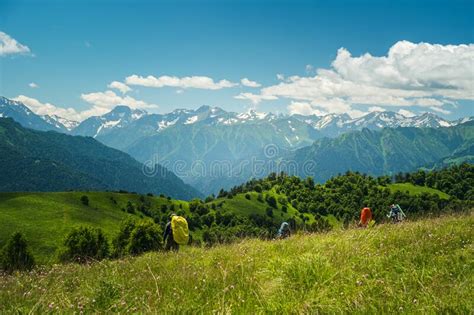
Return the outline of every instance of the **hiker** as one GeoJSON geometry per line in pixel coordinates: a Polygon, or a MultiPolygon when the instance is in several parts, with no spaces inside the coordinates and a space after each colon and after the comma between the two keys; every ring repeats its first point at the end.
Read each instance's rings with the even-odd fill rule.
{"type": "Polygon", "coordinates": [[[406,217],[406,215],[398,204],[392,204],[390,207],[390,213],[386,216],[391,219],[393,223],[397,223],[403,221],[406,217]]]}
{"type": "Polygon", "coordinates": [[[163,239],[165,243],[165,250],[169,250],[178,251],[179,249],[179,245],[186,245],[189,240],[189,232],[188,225],[186,219],[174,213],[170,215],[170,220],[166,225],[164,234],[163,239]]]}
{"type": "Polygon", "coordinates": [[[280,227],[277,233],[276,239],[283,239],[288,237],[291,236],[291,232],[290,227],[288,223],[289,222],[283,222],[280,227]]]}
{"type": "Polygon", "coordinates": [[[364,207],[361,211],[360,217],[359,226],[363,227],[367,227],[369,223],[372,219],[372,213],[370,208],[366,207],[364,207]]]}

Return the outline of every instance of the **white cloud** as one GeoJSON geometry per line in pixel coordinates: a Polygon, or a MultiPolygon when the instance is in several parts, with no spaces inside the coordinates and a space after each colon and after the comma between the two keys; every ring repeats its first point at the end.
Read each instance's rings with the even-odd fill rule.
{"type": "Polygon", "coordinates": [[[252,81],[247,78],[243,78],[242,80],[241,78],[241,84],[247,87],[254,87],[252,88],[260,87],[261,85],[260,83],[253,81],[252,81]]]}
{"type": "Polygon", "coordinates": [[[416,114],[408,110],[404,109],[401,109],[397,112],[400,114],[406,117],[412,117],[416,116],[416,114]]]}
{"type": "Polygon", "coordinates": [[[97,92],[85,94],[81,94],[81,99],[93,105],[92,109],[97,113],[101,114],[105,113],[109,111],[118,105],[124,105],[128,106],[132,108],[149,109],[154,109],[159,107],[155,104],[150,104],[140,100],[137,100],[129,96],[120,96],[112,91],[108,90],[104,92],[97,92]]]}
{"type": "Polygon", "coordinates": [[[324,111],[341,113],[353,111],[354,115],[361,114],[353,109],[353,105],[377,106],[382,107],[396,106],[401,107],[418,106],[441,109],[437,112],[446,111],[442,107],[448,104],[452,104],[454,100],[474,100],[474,74],[473,70],[474,50],[474,45],[436,45],[425,43],[416,44],[405,41],[400,41],[393,45],[386,56],[375,57],[367,53],[359,57],[353,57],[348,50],[340,48],[331,69],[317,69],[315,76],[291,76],[285,79],[282,75],[278,77],[282,82],[275,85],[262,88],[260,94],[253,94],[252,99],[257,103],[263,100],[272,100],[272,96],[278,98],[286,98],[294,101],[305,102],[324,111]]]}
{"type": "Polygon", "coordinates": [[[432,106],[434,107],[430,107],[430,109],[436,112],[441,113],[446,115],[451,114],[451,111],[444,109],[440,107],[438,107],[432,106]]]}
{"type": "Polygon", "coordinates": [[[215,82],[212,78],[204,76],[196,76],[184,77],[180,78],[175,76],[161,76],[157,78],[150,75],[146,77],[135,75],[133,75],[126,78],[125,83],[129,85],[136,85],[141,86],[158,88],[167,87],[175,87],[183,89],[188,88],[215,90],[237,86],[238,84],[231,82],[227,80],[222,80],[215,82]]]}
{"type": "Polygon", "coordinates": [[[238,95],[233,97],[236,99],[247,100],[251,101],[254,105],[258,104],[263,100],[274,100],[278,99],[278,98],[272,95],[261,95],[250,93],[241,93],[238,95]]]}
{"type": "Polygon", "coordinates": [[[39,87],[36,83],[32,82],[30,84],[29,82],[29,87],[34,88],[39,88],[39,87]]]}
{"type": "Polygon", "coordinates": [[[309,64],[308,63],[305,67],[305,72],[308,74],[312,74],[314,70],[314,69],[313,65],[309,64]]]}
{"type": "Polygon", "coordinates": [[[154,104],[149,104],[143,101],[137,100],[128,96],[122,97],[116,94],[112,91],[107,91],[103,92],[99,92],[86,94],[82,94],[81,98],[93,106],[83,111],[78,111],[73,108],[67,108],[49,103],[44,103],[36,99],[22,95],[16,96],[13,100],[21,102],[38,115],[56,115],[70,120],[81,121],[90,117],[102,115],[108,112],[118,105],[126,105],[132,108],[149,109],[157,108],[158,106],[154,104]]]}
{"type": "Polygon", "coordinates": [[[30,48],[25,45],[20,44],[19,42],[5,33],[0,31],[0,56],[3,56],[17,54],[25,54],[30,53],[30,48]]]}
{"type": "Polygon", "coordinates": [[[285,78],[286,77],[282,74],[277,74],[276,76],[278,80],[283,81],[285,78]]]}
{"type": "Polygon", "coordinates": [[[128,92],[132,90],[130,87],[123,83],[118,81],[112,81],[107,87],[112,89],[116,89],[120,91],[122,94],[126,94],[128,92]]]}
{"type": "Polygon", "coordinates": [[[12,99],[21,102],[29,108],[35,113],[39,115],[51,115],[49,116],[55,115],[72,120],[80,120],[82,115],[75,110],[76,109],[70,108],[66,108],[57,106],[50,103],[43,103],[36,99],[24,95],[20,95],[12,99]]]}
{"type": "Polygon", "coordinates": [[[373,107],[369,107],[368,110],[370,112],[381,112],[385,111],[385,109],[381,107],[377,106],[371,106],[373,107]]]}
{"type": "Polygon", "coordinates": [[[181,89],[177,89],[179,90],[176,90],[176,94],[183,94],[184,92],[185,91],[181,89]]]}
{"type": "Polygon", "coordinates": [[[309,103],[305,102],[298,102],[292,101],[288,107],[287,106],[288,111],[290,114],[311,115],[323,116],[327,114],[327,112],[322,111],[314,107],[309,103]]]}

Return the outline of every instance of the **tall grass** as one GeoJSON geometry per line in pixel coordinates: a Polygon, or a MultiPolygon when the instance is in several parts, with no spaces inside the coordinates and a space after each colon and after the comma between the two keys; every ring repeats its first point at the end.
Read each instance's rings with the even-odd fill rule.
{"type": "Polygon", "coordinates": [[[451,216],[393,225],[384,225],[368,229],[338,230],[326,234],[300,235],[281,241],[245,240],[236,244],[208,249],[184,248],[178,253],[151,253],[140,257],[95,263],[90,265],[56,265],[48,269],[0,277],[0,313],[92,312],[212,313],[274,313],[396,313],[470,313],[474,308],[474,253],[473,248],[474,218],[472,214],[464,216],[451,216]]]}

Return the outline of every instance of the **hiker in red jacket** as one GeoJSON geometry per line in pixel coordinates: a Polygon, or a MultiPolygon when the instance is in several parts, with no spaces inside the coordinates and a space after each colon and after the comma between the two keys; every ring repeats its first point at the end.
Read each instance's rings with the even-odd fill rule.
{"type": "Polygon", "coordinates": [[[364,207],[361,211],[359,226],[363,227],[367,227],[369,223],[372,219],[372,213],[370,208],[366,207],[364,207]]]}

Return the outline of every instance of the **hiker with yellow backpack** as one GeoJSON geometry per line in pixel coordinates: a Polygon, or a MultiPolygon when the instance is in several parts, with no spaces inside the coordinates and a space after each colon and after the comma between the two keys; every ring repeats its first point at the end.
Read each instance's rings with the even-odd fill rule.
{"type": "Polygon", "coordinates": [[[171,219],[166,225],[164,234],[163,239],[165,243],[165,250],[169,250],[178,251],[179,249],[179,245],[184,245],[188,244],[189,240],[189,231],[188,224],[185,218],[177,215],[173,213],[170,217],[171,219]]]}

